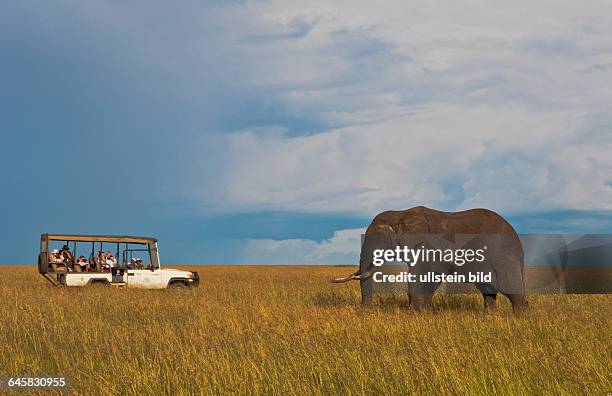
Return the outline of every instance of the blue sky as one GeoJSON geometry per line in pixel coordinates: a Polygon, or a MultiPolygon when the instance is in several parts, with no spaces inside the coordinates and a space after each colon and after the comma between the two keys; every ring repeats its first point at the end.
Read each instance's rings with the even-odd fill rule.
{"type": "Polygon", "coordinates": [[[331,1],[185,1],[178,4],[154,1],[41,2],[8,0],[0,3],[0,121],[4,153],[0,156],[2,225],[0,229],[0,263],[33,263],[41,232],[145,234],[160,237],[162,261],[175,263],[354,262],[359,246],[359,234],[376,212],[425,205],[448,211],[486,206],[508,217],[520,232],[611,233],[612,221],[612,7],[604,2],[509,2],[505,5],[389,1],[383,3],[331,1]]]}

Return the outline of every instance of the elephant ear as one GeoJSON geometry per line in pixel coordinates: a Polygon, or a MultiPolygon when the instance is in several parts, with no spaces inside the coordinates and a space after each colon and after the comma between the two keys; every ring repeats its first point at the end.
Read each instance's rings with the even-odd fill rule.
{"type": "Polygon", "coordinates": [[[420,215],[416,215],[412,216],[409,216],[402,219],[397,228],[396,233],[402,235],[425,235],[430,233],[431,229],[428,222],[426,218],[420,215]]]}
{"type": "Polygon", "coordinates": [[[466,247],[476,240],[479,240],[480,235],[464,234],[445,234],[443,235],[432,235],[431,239],[436,248],[439,248],[443,250],[448,249],[461,249],[466,247]]]}
{"type": "Polygon", "coordinates": [[[450,234],[446,235],[436,234],[431,234],[424,237],[425,241],[424,243],[425,247],[436,249],[439,249],[443,251],[447,249],[455,249],[455,236],[450,234]]]}

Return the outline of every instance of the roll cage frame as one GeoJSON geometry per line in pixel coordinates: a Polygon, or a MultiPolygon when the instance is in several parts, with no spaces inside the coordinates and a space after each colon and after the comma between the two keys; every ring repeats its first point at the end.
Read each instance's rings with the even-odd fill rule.
{"type": "MultiPolygon", "coordinates": [[[[157,239],[150,237],[129,236],[107,235],[88,235],[66,234],[50,234],[46,233],[41,235],[40,246],[40,251],[38,259],[38,272],[43,275],[64,274],[68,272],[68,267],[74,268],[77,255],[77,242],[92,242],[92,247],[89,256],[89,261],[96,258],[95,247],[98,242],[101,252],[103,243],[115,243],[117,250],[115,258],[122,257],[122,262],[123,266],[127,266],[127,262],[128,252],[135,251],[149,252],[149,261],[151,271],[161,269],[158,251],[157,239]],[[51,241],[56,241],[63,242],[70,248],[72,242],[72,250],[73,260],[66,262],[64,271],[54,271],[50,264],[50,254],[49,250],[51,241]],[[133,249],[128,248],[130,244],[134,245],[146,246],[145,248],[133,249]],[[123,252],[120,257],[121,243],[125,245],[123,252]]],[[[99,258],[96,264],[95,272],[102,272],[99,258]]]]}

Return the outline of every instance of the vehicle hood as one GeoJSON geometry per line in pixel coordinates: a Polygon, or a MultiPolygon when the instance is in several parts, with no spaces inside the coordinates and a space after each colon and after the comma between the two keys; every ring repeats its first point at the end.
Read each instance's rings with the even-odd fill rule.
{"type": "Polygon", "coordinates": [[[192,272],[190,271],[175,269],[169,268],[165,268],[161,270],[163,274],[174,276],[179,276],[186,277],[192,274],[192,272]]]}

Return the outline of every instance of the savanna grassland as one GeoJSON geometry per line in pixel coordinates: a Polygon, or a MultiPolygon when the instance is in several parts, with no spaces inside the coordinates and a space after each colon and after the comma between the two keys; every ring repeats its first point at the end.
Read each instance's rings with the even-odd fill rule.
{"type": "Polygon", "coordinates": [[[349,273],[350,267],[191,267],[202,275],[199,289],[141,290],[105,288],[69,288],[52,286],[31,267],[0,267],[0,375],[66,375],[70,381],[66,394],[352,394],[611,394],[612,328],[612,295],[531,295],[529,311],[520,317],[512,316],[508,300],[500,296],[497,314],[482,314],[482,299],[475,295],[436,295],[431,313],[415,313],[408,308],[406,296],[385,296],[378,299],[371,310],[360,309],[358,283],[337,285],[328,283],[331,278],[349,273]]]}

